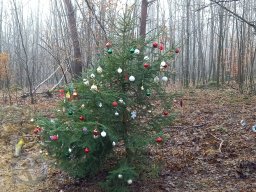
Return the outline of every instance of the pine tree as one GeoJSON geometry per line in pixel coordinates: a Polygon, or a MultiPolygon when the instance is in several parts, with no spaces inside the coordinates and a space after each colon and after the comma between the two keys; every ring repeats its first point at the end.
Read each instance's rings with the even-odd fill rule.
{"type": "Polygon", "coordinates": [[[168,66],[167,62],[174,56],[172,50],[166,50],[161,43],[153,42],[153,38],[148,38],[146,43],[132,37],[132,31],[133,21],[130,13],[125,13],[118,23],[115,34],[110,37],[111,41],[106,44],[105,52],[98,59],[95,69],[88,70],[84,75],[82,79],[72,82],[65,90],[65,98],[61,105],[63,110],[56,113],[56,117],[54,120],[42,119],[38,122],[43,129],[41,134],[44,141],[44,146],[48,150],[49,154],[57,160],[57,165],[72,176],[80,178],[89,177],[95,175],[104,168],[108,167],[109,174],[104,185],[105,189],[111,191],[127,191],[126,187],[130,184],[138,177],[147,156],[146,156],[149,144],[158,144],[163,142],[162,130],[165,126],[169,125],[173,117],[170,113],[172,102],[172,96],[166,91],[168,76],[167,70],[168,66]],[[113,166],[107,164],[112,161],[113,166]]]}

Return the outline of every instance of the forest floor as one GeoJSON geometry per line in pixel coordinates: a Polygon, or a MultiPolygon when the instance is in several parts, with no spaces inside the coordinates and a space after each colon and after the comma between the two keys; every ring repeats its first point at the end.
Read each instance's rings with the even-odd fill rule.
{"type": "MultiPolygon", "coordinates": [[[[175,105],[173,111],[177,113],[176,119],[164,131],[166,138],[165,142],[152,150],[150,155],[155,162],[161,162],[162,170],[156,164],[152,163],[152,171],[131,186],[131,191],[152,192],[191,192],[195,191],[202,192],[256,192],[256,133],[252,131],[252,127],[256,122],[256,96],[241,95],[233,89],[218,90],[212,89],[195,89],[191,90],[184,90],[184,95],[182,96],[183,106],[175,105]],[[241,126],[241,120],[245,120],[247,125],[241,126]]],[[[50,117],[53,115],[48,112],[56,106],[56,98],[47,99],[42,97],[38,99],[38,104],[32,105],[27,104],[29,100],[17,105],[1,107],[0,112],[0,192],[11,192],[15,191],[20,192],[72,192],[79,191],[100,192],[97,182],[98,178],[93,181],[76,181],[70,178],[59,170],[51,166],[52,162],[48,157],[46,152],[41,150],[38,143],[38,139],[33,132],[35,126],[31,119],[34,115],[39,113],[50,117]],[[26,142],[20,156],[15,158],[13,157],[15,145],[22,134],[25,135],[26,142]]]]}

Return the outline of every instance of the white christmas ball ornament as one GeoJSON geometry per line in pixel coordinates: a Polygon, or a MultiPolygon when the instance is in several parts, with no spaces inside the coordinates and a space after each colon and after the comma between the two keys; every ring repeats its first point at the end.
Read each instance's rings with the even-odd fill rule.
{"type": "Polygon", "coordinates": [[[95,78],[95,75],[92,73],[90,76],[92,79],[95,78]]]}
{"type": "Polygon", "coordinates": [[[133,82],[134,80],[135,82],[135,77],[134,76],[130,76],[129,79],[129,81],[133,82]]]}
{"type": "Polygon", "coordinates": [[[122,174],[118,174],[118,178],[121,179],[123,178],[123,175],[122,174]]]}
{"type": "Polygon", "coordinates": [[[115,146],[116,144],[116,142],[114,140],[112,143],[112,146],[115,146]]]}
{"type": "Polygon", "coordinates": [[[101,74],[103,71],[103,70],[100,66],[96,69],[97,73],[101,74]]]}
{"type": "Polygon", "coordinates": [[[128,179],[130,180],[127,180],[127,182],[129,185],[132,184],[133,180],[132,182],[132,179],[128,179]]]}
{"type": "Polygon", "coordinates": [[[106,137],[106,132],[104,131],[102,131],[101,134],[102,137],[106,137]]]}
{"type": "Polygon", "coordinates": [[[156,83],[160,81],[158,80],[160,80],[158,76],[157,75],[154,79],[155,84],[156,83]]]}
{"type": "Polygon", "coordinates": [[[165,75],[163,78],[162,76],[162,81],[167,82],[168,80],[168,79],[165,75]]]}
{"type": "Polygon", "coordinates": [[[136,55],[140,54],[140,50],[139,49],[135,49],[134,52],[134,54],[138,54],[136,55]]]}
{"type": "Polygon", "coordinates": [[[148,61],[150,59],[148,58],[150,57],[146,56],[145,55],[144,60],[148,61]]]}
{"type": "Polygon", "coordinates": [[[122,73],[122,69],[119,67],[117,70],[117,71],[119,74],[122,73]]]}
{"type": "Polygon", "coordinates": [[[93,91],[97,91],[98,90],[96,85],[92,84],[94,85],[92,85],[90,90],[93,91]]]}
{"type": "Polygon", "coordinates": [[[116,116],[120,115],[119,114],[116,110],[115,115],[116,116]]]}
{"type": "Polygon", "coordinates": [[[162,61],[160,65],[162,67],[166,67],[166,65],[167,65],[165,61],[162,61]]]}
{"type": "Polygon", "coordinates": [[[89,81],[87,79],[83,79],[83,83],[88,86],[89,85],[89,81]]]}
{"type": "Polygon", "coordinates": [[[144,90],[144,86],[141,86],[141,90],[144,90]]]}

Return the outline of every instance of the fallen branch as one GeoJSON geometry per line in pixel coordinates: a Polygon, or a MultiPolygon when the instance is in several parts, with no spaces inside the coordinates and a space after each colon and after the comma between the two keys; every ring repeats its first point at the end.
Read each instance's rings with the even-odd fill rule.
{"type": "Polygon", "coordinates": [[[221,154],[223,152],[221,150],[224,140],[217,137],[212,134],[209,134],[212,136],[216,139],[220,141],[221,141],[219,145],[219,148],[218,149],[221,154]]]}

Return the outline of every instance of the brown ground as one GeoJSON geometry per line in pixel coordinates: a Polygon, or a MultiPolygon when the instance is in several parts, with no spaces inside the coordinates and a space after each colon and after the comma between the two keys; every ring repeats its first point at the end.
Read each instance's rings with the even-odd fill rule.
{"type": "MultiPolygon", "coordinates": [[[[251,128],[256,122],[256,96],[250,96],[240,95],[233,90],[186,90],[183,98],[184,104],[183,108],[176,106],[173,111],[178,112],[176,120],[169,127],[164,130],[166,137],[164,144],[153,149],[150,156],[157,161],[161,161],[164,166],[161,172],[153,162],[151,172],[140,181],[135,182],[131,189],[132,191],[153,192],[163,191],[182,192],[191,192],[195,191],[202,192],[251,192],[256,191],[256,133],[252,132],[251,128]],[[247,122],[247,126],[243,127],[239,122],[243,119],[247,122]]],[[[0,192],[11,192],[15,191],[19,192],[48,191],[52,192],[59,191],[69,192],[82,191],[101,191],[95,181],[75,181],[68,177],[63,173],[52,167],[53,161],[49,159],[45,151],[41,151],[36,139],[32,133],[35,126],[29,121],[34,115],[38,111],[49,116],[49,106],[55,103],[55,99],[47,99],[41,98],[39,104],[31,106],[26,104],[9,107],[1,107],[0,112],[0,142],[1,146],[0,153],[0,192]],[[22,133],[26,133],[27,141],[22,152],[20,157],[14,159],[13,154],[14,147],[22,133]]]]}

